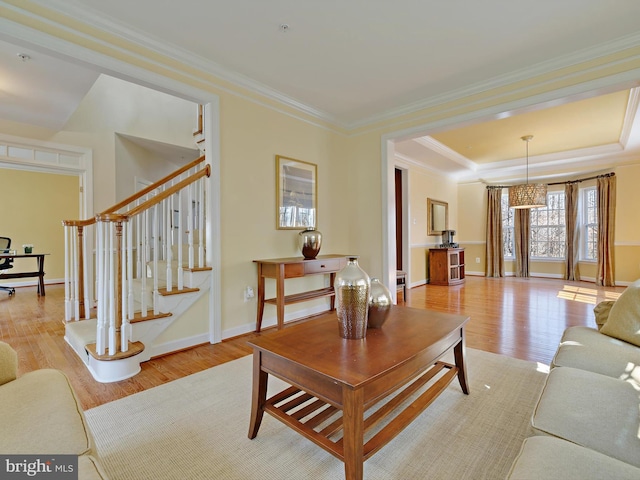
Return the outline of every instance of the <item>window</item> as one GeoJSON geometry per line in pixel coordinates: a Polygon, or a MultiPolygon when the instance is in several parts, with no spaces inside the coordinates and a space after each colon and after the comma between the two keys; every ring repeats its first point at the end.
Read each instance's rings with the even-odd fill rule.
{"type": "Polygon", "coordinates": [[[590,187],[581,190],[581,234],[580,238],[581,248],[580,260],[593,261],[597,261],[597,255],[598,222],[597,215],[597,187],[590,187]]]}
{"type": "Polygon", "coordinates": [[[503,237],[503,254],[505,258],[510,259],[514,258],[514,209],[510,208],[509,207],[508,193],[502,195],[501,200],[502,235],[503,237]]]}
{"type": "Polygon", "coordinates": [[[565,259],[565,242],[566,238],[565,217],[565,197],[564,192],[553,192],[547,194],[547,206],[544,208],[539,208],[531,209],[531,237],[530,254],[531,258],[540,259],[565,259]]]}

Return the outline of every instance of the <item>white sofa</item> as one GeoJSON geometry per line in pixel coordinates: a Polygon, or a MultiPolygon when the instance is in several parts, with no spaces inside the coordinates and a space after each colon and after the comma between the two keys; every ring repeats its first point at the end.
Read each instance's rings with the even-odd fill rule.
{"type": "Polygon", "coordinates": [[[65,374],[59,370],[43,369],[27,373],[17,378],[17,353],[6,343],[0,341],[0,454],[41,455],[63,454],[78,455],[78,478],[84,480],[102,480],[107,478],[98,462],[96,449],[82,410],[74,391],[65,374]]]}
{"type": "Polygon", "coordinates": [[[566,330],[552,362],[552,367],[532,417],[532,427],[537,435],[526,440],[509,474],[508,479],[547,479],[551,478],[576,479],[640,479],[640,280],[626,289],[616,302],[606,302],[595,307],[596,322],[601,330],[585,327],[571,327],[566,330]]]}

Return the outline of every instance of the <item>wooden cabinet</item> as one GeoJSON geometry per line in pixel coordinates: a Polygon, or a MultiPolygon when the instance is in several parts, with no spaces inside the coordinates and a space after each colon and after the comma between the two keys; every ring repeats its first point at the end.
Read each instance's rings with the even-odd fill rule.
{"type": "Polygon", "coordinates": [[[434,248],[429,250],[429,283],[435,285],[454,285],[463,283],[465,278],[464,248],[434,248]]]}

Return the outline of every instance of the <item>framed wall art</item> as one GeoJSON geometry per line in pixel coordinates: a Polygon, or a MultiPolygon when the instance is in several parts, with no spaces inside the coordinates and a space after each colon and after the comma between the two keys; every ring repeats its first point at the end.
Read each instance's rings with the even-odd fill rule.
{"type": "Polygon", "coordinates": [[[315,228],[317,224],[317,165],[310,163],[278,155],[276,155],[276,211],[277,229],[303,229],[311,227],[315,228]]]}

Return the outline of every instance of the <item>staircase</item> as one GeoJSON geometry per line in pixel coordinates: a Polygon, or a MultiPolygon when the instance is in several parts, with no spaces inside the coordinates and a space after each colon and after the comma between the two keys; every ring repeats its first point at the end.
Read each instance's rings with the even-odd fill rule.
{"type": "Polygon", "coordinates": [[[205,261],[206,221],[206,177],[210,177],[210,169],[203,156],[91,219],[63,221],[65,236],[65,339],[87,366],[95,379],[100,382],[112,382],[132,377],[140,371],[140,364],[153,356],[188,347],[202,342],[201,338],[187,333],[169,342],[159,340],[167,329],[178,322],[189,323],[197,310],[198,303],[210,290],[212,271],[205,261]]]}

